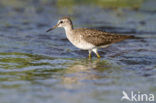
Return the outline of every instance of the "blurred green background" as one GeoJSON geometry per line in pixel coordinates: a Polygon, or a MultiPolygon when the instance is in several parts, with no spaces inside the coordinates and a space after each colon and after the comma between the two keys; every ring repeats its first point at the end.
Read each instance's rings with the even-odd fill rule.
{"type": "Polygon", "coordinates": [[[33,6],[42,5],[57,6],[61,8],[67,7],[71,7],[75,5],[87,5],[98,6],[104,8],[126,8],[137,9],[144,5],[145,2],[155,2],[155,0],[24,0],[26,1],[22,0],[1,0],[0,3],[1,7],[4,6],[8,6],[18,8],[29,7],[33,5],[33,6]]]}

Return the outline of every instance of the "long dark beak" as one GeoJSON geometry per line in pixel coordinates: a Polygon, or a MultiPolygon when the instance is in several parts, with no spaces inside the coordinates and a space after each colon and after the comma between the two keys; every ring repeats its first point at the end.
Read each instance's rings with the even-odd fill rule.
{"type": "Polygon", "coordinates": [[[52,30],[53,30],[59,26],[57,25],[55,25],[55,26],[47,30],[46,32],[48,32],[52,30]]]}

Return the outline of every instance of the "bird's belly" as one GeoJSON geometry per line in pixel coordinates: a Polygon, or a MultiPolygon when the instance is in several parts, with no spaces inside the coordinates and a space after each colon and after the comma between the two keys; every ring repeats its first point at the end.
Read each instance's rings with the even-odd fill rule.
{"type": "Polygon", "coordinates": [[[87,42],[80,37],[78,38],[73,37],[75,38],[67,37],[70,42],[76,47],[80,49],[86,50],[93,49],[95,46],[92,44],[87,42]]]}
{"type": "Polygon", "coordinates": [[[84,41],[81,41],[77,43],[73,42],[71,43],[78,48],[85,50],[88,50],[94,48],[95,46],[91,44],[84,41]]]}

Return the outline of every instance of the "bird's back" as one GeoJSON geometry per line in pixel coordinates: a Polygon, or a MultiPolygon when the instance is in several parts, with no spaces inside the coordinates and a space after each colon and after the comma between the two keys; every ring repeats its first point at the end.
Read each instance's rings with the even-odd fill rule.
{"type": "Polygon", "coordinates": [[[77,28],[79,29],[74,29],[74,31],[76,35],[78,34],[82,36],[84,40],[96,46],[100,46],[107,45],[118,42],[122,41],[122,40],[135,38],[134,36],[128,35],[123,35],[117,34],[106,32],[101,31],[93,29],[81,28],[77,28]]]}

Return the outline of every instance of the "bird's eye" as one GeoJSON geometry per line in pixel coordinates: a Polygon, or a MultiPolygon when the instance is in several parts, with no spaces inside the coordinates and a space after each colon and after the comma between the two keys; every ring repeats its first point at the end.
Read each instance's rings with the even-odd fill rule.
{"type": "Polygon", "coordinates": [[[63,21],[60,21],[60,23],[63,23],[63,21]]]}

